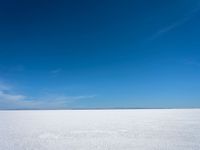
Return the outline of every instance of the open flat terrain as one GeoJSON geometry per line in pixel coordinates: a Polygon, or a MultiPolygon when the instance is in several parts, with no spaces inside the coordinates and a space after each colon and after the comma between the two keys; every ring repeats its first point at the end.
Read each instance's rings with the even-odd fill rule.
{"type": "Polygon", "coordinates": [[[65,110],[23,111],[0,111],[0,150],[200,150],[200,109],[134,109],[132,110],[65,110]]]}

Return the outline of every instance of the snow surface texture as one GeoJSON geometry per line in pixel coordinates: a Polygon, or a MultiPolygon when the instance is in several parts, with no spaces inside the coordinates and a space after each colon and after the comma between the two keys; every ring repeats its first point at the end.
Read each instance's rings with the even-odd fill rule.
{"type": "Polygon", "coordinates": [[[69,110],[35,111],[0,111],[0,150],[200,150],[200,109],[155,109],[140,109],[136,110],[69,110]]]}

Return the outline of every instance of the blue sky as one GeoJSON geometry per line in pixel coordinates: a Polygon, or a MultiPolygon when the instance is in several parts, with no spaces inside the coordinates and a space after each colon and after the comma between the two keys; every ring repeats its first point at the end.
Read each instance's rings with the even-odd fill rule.
{"type": "Polygon", "coordinates": [[[151,108],[168,107],[200,107],[200,41],[200,0],[170,0],[166,1],[156,0],[116,0],[97,1],[91,0],[82,1],[78,0],[30,0],[26,1],[18,0],[9,0],[5,1],[0,1],[0,109],[49,109],[72,108],[143,107],[151,108]]]}

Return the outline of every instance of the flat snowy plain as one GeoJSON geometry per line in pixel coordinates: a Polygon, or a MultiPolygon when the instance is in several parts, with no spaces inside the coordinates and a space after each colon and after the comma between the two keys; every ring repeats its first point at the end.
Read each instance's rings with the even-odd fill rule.
{"type": "Polygon", "coordinates": [[[132,110],[67,110],[21,111],[0,111],[0,150],[200,150],[200,109],[134,109],[132,110]]]}

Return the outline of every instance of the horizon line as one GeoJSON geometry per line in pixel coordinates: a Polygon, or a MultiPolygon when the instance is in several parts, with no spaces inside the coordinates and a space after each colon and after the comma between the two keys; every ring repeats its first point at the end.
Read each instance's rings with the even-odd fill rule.
{"type": "Polygon", "coordinates": [[[15,110],[13,111],[28,110],[26,111],[31,110],[128,110],[133,109],[131,110],[146,109],[200,109],[200,107],[124,107],[126,108],[122,107],[112,107],[104,108],[96,107],[98,108],[93,107],[95,108],[58,108],[52,109],[54,108],[50,109],[28,109],[24,108],[20,109],[0,109],[0,111],[10,111],[15,110]]]}

